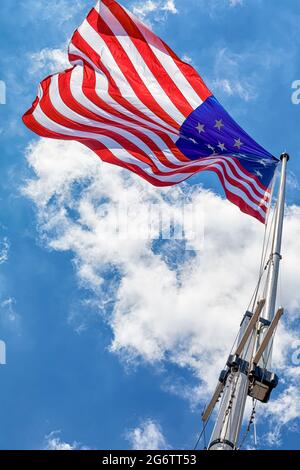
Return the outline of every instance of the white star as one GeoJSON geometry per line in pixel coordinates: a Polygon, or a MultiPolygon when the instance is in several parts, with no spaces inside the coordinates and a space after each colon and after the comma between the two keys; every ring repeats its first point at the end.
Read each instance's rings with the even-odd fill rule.
{"type": "Polygon", "coordinates": [[[240,148],[243,144],[240,139],[240,138],[238,139],[233,139],[235,140],[234,147],[237,147],[239,150],[240,148]]]}
{"type": "Polygon", "coordinates": [[[204,127],[205,127],[204,124],[198,123],[198,126],[197,124],[196,128],[198,131],[200,135],[202,132],[205,132],[204,127]]]}
{"type": "Polygon", "coordinates": [[[262,173],[258,170],[255,170],[256,175],[260,178],[264,177],[263,176],[262,173]]]}
{"type": "Polygon", "coordinates": [[[215,151],[214,147],[210,144],[207,144],[207,147],[214,152],[215,151]]]}
{"type": "Polygon", "coordinates": [[[197,141],[193,138],[189,138],[189,140],[195,144],[197,144],[197,141]]]}
{"type": "Polygon", "coordinates": [[[258,162],[263,165],[265,168],[267,166],[267,162],[263,159],[258,162]]]}
{"type": "Polygon", "coordinates": [[[226,150],[225,145],[224,143],[220,143],[219,141],[218,146],[221,150],[222,151],[226,150]]]}
{"type": "Polygon", "coordinates": [[[224,128],[224,125],[222,121],[222,119],[218,120],[217,119],[214,127],[218,129],[220,131],[223,126],[224,128]]]}

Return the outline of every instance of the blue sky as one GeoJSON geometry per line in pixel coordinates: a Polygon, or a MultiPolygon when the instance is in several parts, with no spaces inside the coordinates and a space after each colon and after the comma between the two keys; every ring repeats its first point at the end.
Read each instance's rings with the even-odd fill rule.
{"type": "MultiPolygon", "coordinates": [[[[7,86],[6,105],[0,105],[1,170],[0,203],[0,337],[7,344],[7,364],[0,367],[0,449],[35,449],[61,446],[109,449],[140,447],[146,441],[157,447],[193,448],[200,425],[200,411],[232,340],[254,285],[262,230],[258,222],[249,219],[215,195],[223,192],[214,176],[202,174],[190,180],[194,201],[206,215],[204,252],[187,253],[181,243],[119,243],[96,239],[101,227],[99,209],[104,200],[111,209],[128,185],[123,172],[107,165],[103,167],[85,150],[71,144],[42,142],[22,125],[21,116],[34,99],[38,81],[64,63],[67,41],[93,4],[93,0],[5,0],[1,2],[0,33],[1,45],[0,78],[7,86]],[[213,286],[217,293],[211,298],[207,292],[213,286]],[[153,300],[144,294],[143,289],[153,292],[153,300]],[[212,325],[205,321],[209,309],[212,325]],[[216,339],[209,337],[220,326],[216,339]],[[70,175],[68,166],[74,163],[74,172],[70,175]],[[241,287],[240,296],[230,290],[241,287]],[[161,314],[154,316],[153,309],[161,309],[161,314]],[[180,311],[178,298],[185,304],[180,311]],[[219,249],[225,263],[217,255],[219,249]]],[[[288,311],[274,360],[283,379],[270,406],[260,409],[259,435],[261,448],[299,448],[299,379],[299,362],[291,359],[299,340],[299,293],[297,287],[300,219],[299,162],[299,129],[300,107],[292,103],[292,83],[300,77],[300,9],[298,0],[288,0],[283,4],[278,0],[153,0],[146,2],[123,0],[123,4],[136,12],[181,56],[192,62],[217,97],[238,122],[260,143],[276,156],[286,149],[292,156],[289,166],[287,199],[286,258],[282,276],[282,298],[288,311]]],[[[144,184],[134,179],[128,195],[131,201],[137,196],[141,208],[157,195],[144,184]]],[[[176,207],[181,196],[175,191],[170,196],[176,207]]]]}

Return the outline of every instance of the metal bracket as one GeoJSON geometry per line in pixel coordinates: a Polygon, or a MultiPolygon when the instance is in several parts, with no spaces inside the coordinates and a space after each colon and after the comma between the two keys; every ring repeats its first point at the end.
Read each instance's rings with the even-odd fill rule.
{"type": "Polygon", "coordinates": [[[248,324],[244,334],[239,343],[235,352],[235,356],[240,356],[245,346],[245,345],[251,334],[253,329],[257,322],[259,318],[265,304],[265,299],[261,299],[258,303],[254,313],[251,318],[248,324]]]}
{"type": "Polygon", "coordinates": [[[224,383],[219,382],[217,386],[213,396],[202,415],[202,422],[205,423],[208,419],[210,416],[215,406],[219,399],[221,394],[223,391],[225,385],[225,381],[224,383]]]}
{"type": "Polygon", "coordinates": [[[254,357],[253,362],[256,366],[257,365],[267,347],[272,336],[274,331],[278,324],[280,319],[284,312],[284,308],[279,308],[269,327],[267,332],[259,348],[254,357]]]}

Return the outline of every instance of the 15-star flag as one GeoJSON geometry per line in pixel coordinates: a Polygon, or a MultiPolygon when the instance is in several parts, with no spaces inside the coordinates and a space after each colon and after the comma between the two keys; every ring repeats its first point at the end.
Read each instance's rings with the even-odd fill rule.
{"type": "Polygon", "coordinates": [[[229,115],[212,94],[193,67],[185,63],[159,38],[130,12],[114,0],[99,0],[79,28],[74,33],[69,46],[69,60],[72,65],[68,70],[48,77],[40,83],[37,99],[22,118],[27,127],[41,136],[59,139],[77,140],[93,150],[102,160],[129,169],[156,186],[168,186],[177,184],[205,169],[217,173],[227,198],[245,212],[264,223],[270,202],[270,186],[278,161],[251,138],[229,115]]]}

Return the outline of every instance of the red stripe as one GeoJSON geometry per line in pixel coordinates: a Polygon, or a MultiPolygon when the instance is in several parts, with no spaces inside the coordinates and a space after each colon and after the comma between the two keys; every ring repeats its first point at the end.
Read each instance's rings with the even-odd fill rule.
{"type": "MultiPolygon", "coordinates": [[[[169,75],[163,65],[158,59],[152,50],[142,34],[126,12],[119,4],[114,2],[115,3],[110,4],[110,11],[122,26],[137,49],[145,62],[166,94],[181,113],[186,117],[194,111],[194,110],[178,87],[169,75]]],[[[102,3],[108,7],[109,1],[107,0],[102,0],[102,3]]],[[[94,15],[99,16],[98,12],[94,9],[94,15]]],[[[105,21],[105,16],[103,14],[104,19],[105,21]]]]}
{"type": "Polygon", "coordinates": [[[164,183],[159,181],[152,177],[147,174],[136,165],[123,162],[115,157],[109,149],[101,142],[90,139],[78,138],[74,139],[74,137],[70,136],[66,136],[62,135],[43,127],[34,117],[30,110],[23,115],[23,121],[25,125],[31,129],[37,134],[43,137],[52,138],[58,140],[75,140],[84,145],[96,153],[103,161],[128,169],[137,174],[148,181],[152,184],[159,187],[168,186],[173,185],[168,182],[164,183]]]}
{"type": "Polygon", "coordinates": [[[162,41],[167,51],[173,59],[175,63],[190,84],[203,102],[210,96],[212,96],[212,92],[208,89],[204,82],[198,73],[191,65],[184,62],[175,54],[167,44],[162,41]]]}
{"type": "MultiPolygon", "coordinates": [[[[214,168],[207,168],[208,171],[212,171],[217,174],[218,177],[221,183],[225,193],[228,200],[238,206],[242,212],[246,213],[254,217],[260,221],[260,222],[265,223],[266,218],[262,216],[259,212],[254,209],[249,205],[239,196],[229,191],[225,186],[225,181],[223,176],[220,171],[214,168]]],[[[266,212],[265,208],[260,208],[265,212],[266,212]]]]}
{"type": "MultiPolygon", "coordinates": [[[[159,181],[147,174],[137,166],[133,164],[125,163],[116,158],[101,142],[90,139],[78,138],[77,141],[83,144],[92,150],[104,161],[127,169],[135,173],[155,186],[160,187],[171,186],[177,184],[177,183],[159,181]]],[[[264,224],[265,222],[265,218],[246,203],[240,197],[233,194],[225,188],[223,176],[215,169],[211,168],[204,168],[200,171],[208,170],[213,171],[217,174],[224,189],[227,199],[239,207],[241,211],[254,217],[264,224]]],[[[32,114],[32,107],[23,117],[24,124],[39,135],[56,139],[65,140],[74,140],[74,137],[68,136],[64,136],[45,128],[38,123],[32,114]]]]}
{"type": "Polygon", "coordinates": [[[147,125],[128,116],[122,113],[115,109],[99,97],[95,90],[96,84],[95,71],[88,67],[84,67],[84,74],[83,81],[82,90],[87,99],[88,99],[96,106],[119,118],[123,119],[143,129],[148,129],[154,133],[162,139],[166,146],[174,155],[177,159],[183,162],[189,162],[190,160],[183,154],[180,151],[173,141],[170,137],[168,133],[156,129],[151,126],[151,124],[147,125]]]}
{"type": "MultiPolygon", "coordinates": [[[[107,118],[98,116],[83,106],[75,100],[70,90],[70,84],[71,74],[61,74],[59,77],[59,87],[60,95],[64,103],[72,110],[81,116],[94,120],[100,123],[103,123],[126,130],[143,141],[153,152],[163,164],[170,168],[179,168],[168,160],[160,148],[152,139],[137,128],[130,127],[107,118]]],[[[79,124],[79,126],[83,126],[81,130],[88,129],[99,129],[89,126],[79,124]]]]}
{"type": "MultiPolygon", "coordinates": [[[[170,132],[170,129],[159,122],[156,121],[144,113],[125,98],[123,96],[118,86],[106,67],[103,64],[100,57],[90,46],[82,37],[77,30],[72,37],[72,44],[90,58],[92,62],[96,65],[96,67],[102,71],[106,77],[108,81],[108,91],[112,98],[116,101],[127,110],[145,120],[151,123],[160,126],[164,130],[170,132]]],[[[82,57],[74,55],[84,61],[86,65],[86,62],[82,57]]],[[[71,56],[69,53],[69,58],[71,62],[71,56]]],[[[173,133],[177,132],[174,128],[173,133]]],[[[176,124],[176,130],[179,126],[176,124]]],[[[90,64],[87,65],[90,67],[90,64]]]]}
{"type": "MultiPolygon", "coordinates": [[[[96,144],[92,141],[83,143],[99,155],[104,161],[117,165],[121,167],[126,168],[137,174],[155,186],[159,187],[170,186],[178,184],[179,183],[167,183],[159,181],[149,175],[142,170],[137,166],[133,164],[125,163],[119,160],[102,144],[100,144],[101,150],[97,149],[98,141],[96,144]]],[[[207,170],[215,172],[218,176],[223,187],[227,198],[232,202],[239,207],[241,211],[247,214],[252,216],[261,222],[265,223],[266,218],[264,217],[245,202],[243,199],[227,190],[224,185],[224,181],[222,175],[215,169],[211,169],[207,168],[207,170]]],[[[206,170],[204,168],[202,171],[206,170]]]]}
{"type": "MultiPolygon", "coordinates": [[[[165,172],[160,171],[153,160],[138,146],[126,138],[111,130],[76,123],[76,122],[62,115],[53,105],[50,99],[49,92],[49,87],[51,79],[47,78],[42,84],[42,88],[44,93],[40,105],[43,112],[53,121],[71,130],[85,132],[89,132],[110,137],[123,147],[134,157],[150,166],[154,174],[162,176],[171,176],[180,173],[195,173],[206,169],[210,169],[217,172],[224,185],[224,178],[221,172],[218,168],[213,169],[212,167],[215,163],[209,163],[206,167],[196,165],[191,168],[186,166],[180,167],[173,171],[165,172]]],[[[227,172],[225,165],[221,162],[215,162],[222,167],[227,182],[243,191],[254,204],[258,205],[258,202],[252,197],[247,188],[244,187],[236,181],[231,178],[227,172]]],[[[69,87],[69,83],[62,83],[61,89],[66,93],[66,91],[69,87]]],[[[174,168],[174,165],[168,162],[168,168],[174,168]]],[[[82,137],[73,135],[73,138],[81,140],[82,137]]],[[[158,151],[159,157],[164,157],[160,151],[158,151]]],[[[262,207],[262,211],[266,211],[266,207],[262,207]]],[[[73,101],[71,96],[68,98],[73,101]]],[[[163,160],[162,163],[166,164],[163,160]]],[[[76,107],[76,102],[74,104],[76,107]]]]}
{"type": "MultiPolygon", "coordinates": [[[[104,145],[101,151],[101,155],[97,149],[93,148],[93,144],[85,143],[85,144],[99,155],[100,154],[102,159],[107,162],[117,165],[123,168],[127,168],[155,186],[162,187],[175,185],[178,183],[167,183],[159,181],[149,175],[142,170],[137,166],[133,164],[125,164],[117,159],[104,145]]],[[[244,201],[244,200],[230,192],[223,186],[222,178],[214,168],[209,171],[214,171],[218,176],[223,187],[228,200],[238,206],[241,211],[255,218],[264,224],[266,221],[266,217],[263,217],[260,213],[256,211],[244,201]]]]}
{"type": "MultiPolygon", "coordinates": [[[[186,63],[179,58],[175,53],[162,39],[155,35],[155,34],[133,15],[129,12],[131,18],[133,22],[137,25],[139,29],[144,35],[151,38],[151,42],[155,47],[163,52],[168,54],[173,60],[175,64],[179,69],[183,75],[199,97],[201,101],[205,101],[212,93],[207,87],[198,73],[191,65],[186,63]]],[[[113,4],[117,4],[114,0],[110,1],[110,8],[112,8],[113,4]]]]}
{"type": "MultiPolygon", "coordinates": [[[[242,181],[248,184],[259,199],[268,201],[267,195],[266,197],[265,193],[265,189],[263,186],[262,192],[263,190],[263,194],[258,191],[254,184],[255,179],[252,174],[248,175],[251,179],[251,181],[248,180],[244,177],[239,174],[233,163],[233,162],[237,164],[237,159],[235,158],[226,159],[225,160],[229,165],[232,172],[233,172],[237,179],[242,181]]],[[[239,169],[247,175],[248,172],[246,173],[243,168],[239,163],[238,165],[239,169]]]]}
{"type": "MultiPolygon", "coordinates": [[[[44,92],[42,100],[40,100],[40,106],[45,115],[49,117],[52,121],[69,129],[70,130],[93,133],[96,135],[103,135],[111,138],[116,141],[119,145],[125,149],[135,158],[140,161],[145,163],[150,166],[154,174],[166,176],[172,175],[178,173],[184,173],[192,171],[187,168],[178,168],[168,161],[168,166],[172,168],[177,168],[177,171],[161,172],[157,167],[154,161],[139,147],[131,141],[112,130],[95,127],[87,125],[79,124],[61,114],[53,105],[50,99],[49,92],[49,80],[47,80],[42,83],[43,92],[44,92]]],[[[77,135],[72,135],[73,140],[93,140],[89,137],[85,138],[77,135]]],[[[53,131],[49,131],[53,134],[61,136],[65,135],[62,130],[61,134],[53,131]]],[[[47,136],[44,131],[41,135],[47,136]]],[[[69,141],[69,136],[67,136],[69,141]]],[[[162,155],[160,151],[160,156],[162,155]]]]}
{"type": "MultiPolygon", "coordinates": [[[[142,162],[148,164],[151,168],[154,174],[161,176],[171,176],[180,173],[191,173],[193,174],[199,171],[203,171],[207,169],[216,172],[224,185],[224,178],[221,171],[217,168],[213,168],[214,163],[204,166],[185,167],[177,168],[175,171],[165,172],[160,171],[156,165],[148,155],[138,146],[126,138],[111,130],[99,128],[91,126],[78,124],[70,119],[64,116],[55,109],[50,99],[48,91],[49,83],[50,83],[48,79],[43,85],[44,94],[43,98],[40,102],[40,106],[43,112],[52,120],[63,126],[75,131],[77,130],[85,132],[89,132],[110,137],[117,142],[135,158],[142,162]]],[[[253,203],[257,205],[257,201],[252,198],[247,189],[234,180],[229,176],[225,167],[221,162],[217,162],[222,168],[226,178],[229,183],[243,191],[253,203]]],[[[80,141],[86,139],[79,136],[74,135],[73,138],[80,141]]],[[[266,210],[263,206],[261,210],[265,211],[266,210]]],[[[169,166],[174,167],[171,163],[169,166]]]]}
{"type": "MultiPolygon", "coordinates": [[[[71,130],[77,131],[94,133],[96,135],[109,137],[116,141],[119,145],[125,149],[136,159],[149,165],[152,169],[153,173],[157,174],[161,174],[155,164],[145,152],[131,141],[112,130],[79,124],[64,116],[52,105],[49,94],[46,94],[40,102],[40,106],[45,115],[49,117],[53,121],[71,130]]],[[[73,139],[84,139],[83,137],[75,135],[74,134],[73,139]]],[[[62,130],[62,135],[65,135],[62,130]]]]}
{"type": "Polygon", "coordinates": [[[167,123],[174,129],[179,130],[181,124],[177,123],[158,103],[153,96],[139,75],[125,50],[118,41],[109,27],[98,14],[96,19],[92,10],[88,16],[87,21],[90,25],[101,37],[107,46],[118,66],[127,80],[135,94],[144,105],[151,110],[154,114],[167,123]]]}
{"type": "Polygon", "coordinates": [[[257,178],[255,174],[251,173],[246,169],[243,167],[239,160],[240,159],[235,158],[234,160],[237,165],[238,165],[241,170],[242,171],[253,180],[255,180],[257,184],[261,187],[261,189],[265,192],[270,189],[265,187],[259,179],[260,178],[257,178]]]}

